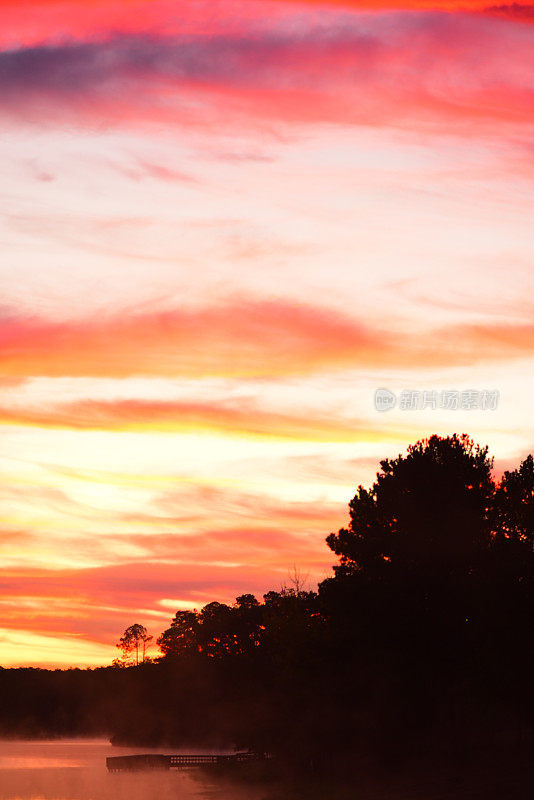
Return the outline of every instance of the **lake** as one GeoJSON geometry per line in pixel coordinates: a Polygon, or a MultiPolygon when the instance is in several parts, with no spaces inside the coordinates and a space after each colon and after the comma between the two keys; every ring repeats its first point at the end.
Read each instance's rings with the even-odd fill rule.
{"type": "Polygon", "coordinates": [[[204,771],[197,769],[181,771],[142,773],[108,773],[105,762],[106,756],[125,755],[140,753],[168,753],[191,752],[187,750],[113,747],[105,740],[0,741],[0,800],[172,800],[192,800],[196,798],[213,798],[217,800],[260,800],[264,795],[258,787],[234,788],[220,785],[204,771]]]}

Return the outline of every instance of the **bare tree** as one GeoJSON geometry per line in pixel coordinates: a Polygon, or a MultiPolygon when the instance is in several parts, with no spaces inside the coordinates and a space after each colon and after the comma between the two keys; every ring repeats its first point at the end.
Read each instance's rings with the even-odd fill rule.
{"type": "MultiPolygon", "coordinates": [[[[289,584],[294,594],[299,597],[305,592],[309,576],[309,572],[303,575],[298,567],[294,565],[292,570],[289,571],[288,576],[289,584]]],[[[286,589],[285,585],[282,589],[286,589]]]]}

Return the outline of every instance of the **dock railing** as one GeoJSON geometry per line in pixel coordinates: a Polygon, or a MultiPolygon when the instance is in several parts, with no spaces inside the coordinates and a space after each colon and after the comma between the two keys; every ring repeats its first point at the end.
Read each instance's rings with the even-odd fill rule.
{"type": "Polygon", "coordinates": [[[178,754],[174,755],[148,754],[110,757],[106,758],[107,769],[111,772],[182,769],[199,766],[239,763],[264,760],[269,757],[264,754],[249,752],[238,752],[231,754],[178,754]]]}

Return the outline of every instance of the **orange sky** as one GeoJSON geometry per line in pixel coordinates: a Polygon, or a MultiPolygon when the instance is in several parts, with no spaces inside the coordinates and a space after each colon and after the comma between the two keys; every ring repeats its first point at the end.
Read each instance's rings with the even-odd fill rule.
{"type": "Polygon", "coordinates": [[[0,455],[2,507],[0,546],[1,664],[84,665],[110,663],[124,628],[139,621],[157,637],[178,609],[280,587],[296,565],[312,586],[329,574],[333,561],[323,539],[347,521],[347,505],[358,484],[372,481],[381,457],[394,456],[422,435],[466,431],[491,448],[500,471],[533,449],[530,379],[534,346],[532,256],[534,26],[528,5],[327,2],[128,0],[113,3],[42,1],[30,5],[3,1],[0,29],[0,100],[2,199],[0,282],[0,455]],[[376,412],[373,397],[380,386],[400,392],[499,391],[497,409],[439,408],[376,412]]]}

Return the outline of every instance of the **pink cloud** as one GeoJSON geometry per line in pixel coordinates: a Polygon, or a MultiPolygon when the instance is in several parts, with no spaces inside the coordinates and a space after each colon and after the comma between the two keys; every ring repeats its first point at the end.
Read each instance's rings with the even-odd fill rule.
{"type": "MultiPolygon", "coordinates": [[[[116,0],[112,3],[101,0],[29,0],[22,6],[18,0],[2,0],[2,28],[0,32],[0,45],[5,47],[38,45],[47,42],[93,40],[115,31],[124,34],[155,33],[201,35],[211,35],[222,32],[235,33],[278,20],[293,19],[303,14],[334,18],[335,14],[356,12],[398,9],[419,11],[432,9],[462,12],[469,9],[485,11],[488,4],[481,0],[297,0],[285,3],[275,0],[150,0],[116,0]]],[[[528,2],[496,5],[488,10],[511,10],[504,13],[527,14],[531,6],[528,2]]]]}
{"type": "Polygon", "coordinates": [[[356,419],[336,419],[329,415],[286,413],[267,411],[255,402],[241,400],[232,404],[221,402],[150,401],[130,399],[113,401],[83,400],[51,407],[16,407],[0,406],[0,424],[30,425],[43,428],[57,428],[77,430],[89,430],[194,431],[211,431],[228,435],[238,435],[312,441],[358,441],[371,435],[375,439],[380,437],[380,429],[371,431],[368,422],[356,419]]]}
{"type": "Polygon", "coordinates": [[[218,122],[234,125],[248,119],[253,124],[267,117],[297,122],[330,121],[363,124],[454,124],[458,133],[489,125],[532,122],[533,29],[479,14],[399,13],[331,15],[322,27],[313,15],[287,26],[278,21],[260,29],[246,27],[237,32],[220,31],[211,35],[120,35],[110,39],[33,47],[0,53],[0,95],[4,115],[46,121],[68,113],[88,124],[172,123],[202,125],[218,122]]]}
{"type": "MultiPolygon", "coordinates": [[[[444,367],[530,355],[534,344],[534,326],[530,324],[504,324],[499,322],[474,325],[457,325],[427,330],[425,336],[374,329],[335,311],[278,300],[241,302],[190,310],[94,318],[56,323],[36,318],[6,317],[0,321],[0,370],[15,381],[32,376],[98,376],[122,378],[133,375],[202,377],[211,376],[251,378],[309,374],[318,371],[367,366],[380,367],[440,365],[444,367]]],[[[263,435],[278,428],[283,436],[294,426],[306,436],[341,435],[337,425],[318,420],[299,426],[291,418],[269,413],[253,421],[257,409],[244,407],[213,407],[209,405],[152,403],[132,400],[114,404],[88,402],[67,406],[55,412],[3,410],[5,421],[20,419],[37,424],[56,424],[62,417],[67,427],[106,427],[136,425],[150,418],[156,426],[172,422],[178,411],[183,411],[188,424],[231,430],[249,430],[263,435]]]]}
{"type": "MultiPolygon", "coordinates": [[[[278,589],[287,582],[292,564],[283,568],[240,566],[226,567],[145,561],[83,570],[0,570],[0,586],[2,590],[2,626],[23,631],[27,630],[44,634],[74,635],[90,641],[113,645],[134,616],[142,616],[138,609],[166,612],[166,608],[160,604],[162,599],[175,599],[199,607],[213,599],[230,602],[243,592],[254,592],[259,596],[270,588],[278,589]],[[28,608],[27,600],[35,601],[36,608],[28,608]]],[[[175,610],[169,607],[167,620],[159,615],[149,622],[151,628],[156,634],[170,623],[175,610]]],[[[323,576],[328,571],[326,567],[309,579],[323,576]]]]}
{"type": "Polygon", "coordinates": [[[524,22],[530,22],[534,21],[534,5],[530,4],[516,3],[511,3],[509,4],[504,4],[489,6],[483,9],[483,12],[489,15],[493,15],[524,22]]]}
{"type": "Polygon", "coordinates": [[[381,333],[371,331],[359,323],[327,310],[295,305],[282,301],[253,301],[208,308],[54,323],[34,318],[7,317],[0,321],[0,368],[6,375],[20,378],[31,375],[70,376],[186,375],[191,376],[214,375],[249,377],[310,372],[325,365],[334,366],[349,363],[372,363],[388,346],[388,337],[381,333]]]}

